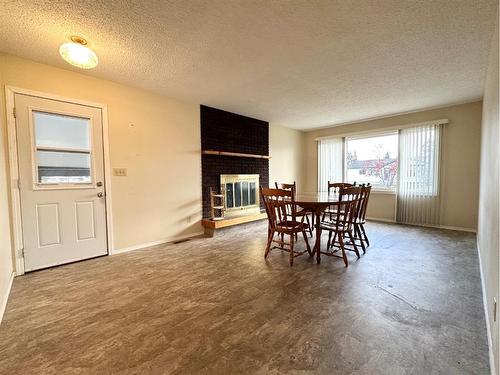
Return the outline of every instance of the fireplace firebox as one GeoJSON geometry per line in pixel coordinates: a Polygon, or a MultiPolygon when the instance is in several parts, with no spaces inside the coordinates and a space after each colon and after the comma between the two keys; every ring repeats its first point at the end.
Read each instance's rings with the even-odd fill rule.
{"type": "Polygon", "coordinates": [[[252,215],[260,213],[259,188],[259,174],[240,174],[232,175],[222,174],[220,178],[221,193],[224,195],[225,209],[225,217],[231,217],[248,215],[252,215]]]}

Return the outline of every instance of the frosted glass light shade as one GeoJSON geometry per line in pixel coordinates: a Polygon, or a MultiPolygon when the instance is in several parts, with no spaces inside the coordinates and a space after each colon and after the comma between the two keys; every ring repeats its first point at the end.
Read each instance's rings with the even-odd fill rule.
{"type": "Polygon", "coordinates": [[[89,48],[81,44],[73,42],[69,42],[61,45],[59,51],[62,58],[70,64],[78,67],[84,69],[90,69],[96,67],[98,63],[98,59],[96,54],[89,48]]]}

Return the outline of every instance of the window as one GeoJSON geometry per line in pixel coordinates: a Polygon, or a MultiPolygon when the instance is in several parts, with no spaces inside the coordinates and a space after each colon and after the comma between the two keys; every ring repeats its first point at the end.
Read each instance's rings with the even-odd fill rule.
{"type": "Polygon", "coordinates": [[[345,176],[344,180],[351,183],[364,184],[370,183],[375,189],[382,190],[395,191],[397,183],[398,163],[398,133],[390,133],[381,135],[367,137],[345,138],[345,176]]]}
{"type": "Polygon", "coordinates": [[[327,191],[328,182],[355,182],[359,185],[371,183],[375,191],[398,192],[398,197],[409,197],[418,196],[421,202],[421,197],[437,197],[439,193],[439,175],[441,123],[435,123],[422,123],[414,127],[409,126],[394,131],[362,136],[340,137],[331,137],[318,140],[318,191],[327,191]]]}
{"type": "Polygon", "coordinates": [[[91,184],[91,158],[90,135],[90,119],[56,114],[34,111],[33,115],[35,146],[36,180],[39,185],[48,184],[91,184]]]}
{"type": "Polygon", "coordinates": [[[400,164],[400,195],[437,196],[439,191],[439,163],[440,127],[436,125],[432,126],[422,126],[417,128],[403,129],[400,133],[400,147],[401,151],[400,164]]]}

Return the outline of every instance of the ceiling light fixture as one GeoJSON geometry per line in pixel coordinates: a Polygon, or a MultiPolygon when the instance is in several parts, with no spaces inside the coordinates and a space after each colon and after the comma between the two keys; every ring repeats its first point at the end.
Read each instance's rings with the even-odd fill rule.
{"type": "Polygon", "coordinates": [[[78,67],[84,69],[90,69],[96,67],[98,63],[98,60],[97,56],[90,48],[86,47],[87,41],[81,37],[75,36],[71,37],[72,42],[65,43],[60,46],[59,51],[62,58],[70,64],[78,67]]]}

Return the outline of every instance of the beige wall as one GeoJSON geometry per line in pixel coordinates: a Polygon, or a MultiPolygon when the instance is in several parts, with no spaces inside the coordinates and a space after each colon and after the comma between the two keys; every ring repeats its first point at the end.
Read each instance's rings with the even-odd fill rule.
{"type": "MultiPolygon", "coordinates": [[[[367,131],[375,131],[390,127],[445,118],[449,119],[450,123],[444,126],[443,135],[441,192],[442,204],[440,225],[446,226],[475,229],[477,225],[477,218],[479,183],[479,162],[482,102],[475,102],[466,104],[396,116],[312,131],[306,133],[306,167],[305,171],[306,189],[310,191],[315,191],[317,187],[317,146],[315,138],[326,136],[367,131]]],[[[395,195],[374,193],[371,198],[367,214],[370,217],[388,220],[395,220],[395,195]]]]}
{"type": "Polygon", "coordinates": [[[499,373],[499,329],[498,324],[494,322],[493,309],[493,298],[499,299],[499,230],[500,226],[499,217],[499,118],[499,48],[498,17],[497,13],[497,28],[492,43],[484,96],[482,129],[479,210],[479,217],[477,238],[482,270],[487,313],[493,345],[494,360],[497,374],[499,373]]]}
{"type": "Polygon", "coordinates": [[[303,179],[303,165],[304,155],[303,151],[304,141],[304,133],[300,131],[295,130],[276,124],[270,124],[269,134],[270,144],[270,153],[271,157],[269,167],[269,177],[270,185],[273,186],[275,182],[284,183],[289,183],[296,181],[298,191],[303,191],[304,184],[303,179]]]}
{"type": "MultiPolygon", "coordinates": [[[[108,81],[91,77],[81,73],[57,68],[8,55],[0,54],[0,122],[2,126],[0,134],[0,296],[2,296],[12,269],[8,214],[9,207],[6,186],[6,150],[6,123],[4,97],[4,87],[8,85],[83,100],[107,104],[109,121],[110,157],[112,168],[127,168],[128,177],[112,177],[113,223],[115,250],[200,233],[201,203],[200,119],[198,104],[188,103],[108,81]]],[[[270,127],[270,181],[295,181],[302,186],[302,133],[273,123],[270,127]]]]}
{"type": "MultiPolygon", "coordinates": [[[[115,250],[151,242],[174,238],[200,232],[201,196],[199,105],[179,101],[74,72],[57,68],[6,55],[0,55],[1,86],[9,85],[63,96],[106,104],[108,108],[111,167],[127,168],[128,177],[112,177],[112,191],[115,250]]],[[[1,131],[5,138],[5,125],[1,131]]],[[[0,161],[3,162],[3,152],[0,161]]]]}
{"type": "MultiPolygon", "coordinates": [[[[5,300],[9,284],[9,281],[13,271],[13,266],[11,248],[10,226],[9,213],[8,185],[7,166],[7,142],[4,136],[5,128],[3,120],[5,117],[5,108],[4,95],[0,95],[0,123],[2,126],[0,133],[0,310],[5,300]]],[[[2,70],[0,67],[0,83],[3,78],[2,70]]],[[[1,318],[1,310],[0,312],[0,320],[1,318]]]]}

